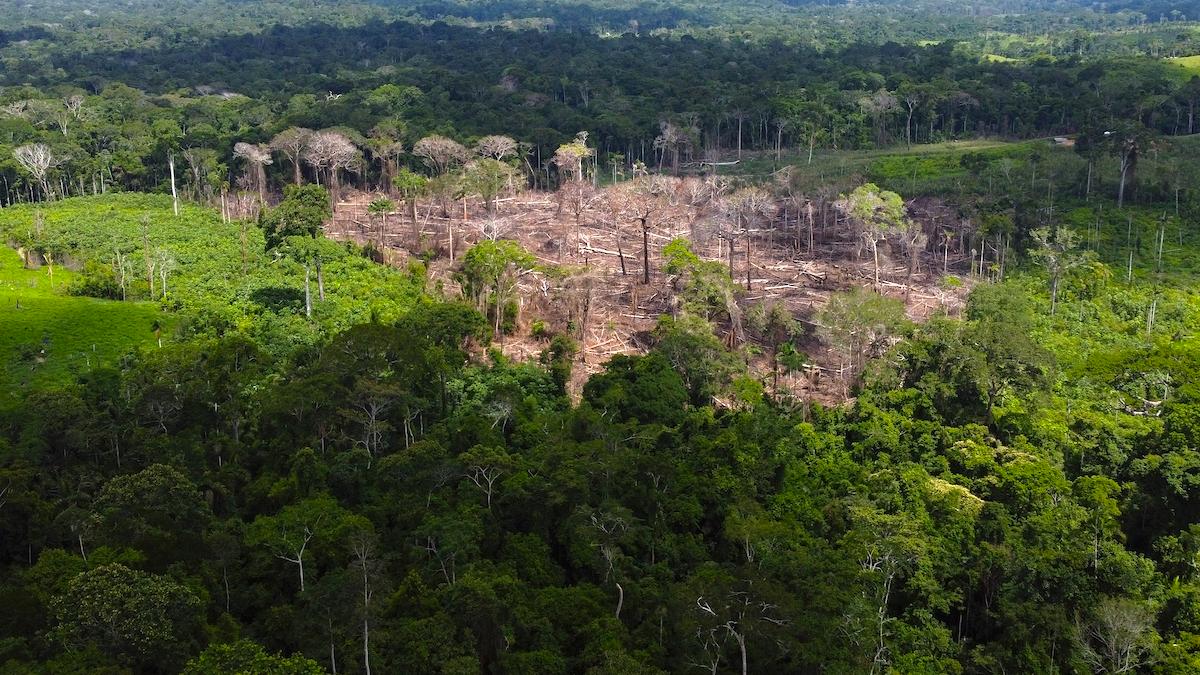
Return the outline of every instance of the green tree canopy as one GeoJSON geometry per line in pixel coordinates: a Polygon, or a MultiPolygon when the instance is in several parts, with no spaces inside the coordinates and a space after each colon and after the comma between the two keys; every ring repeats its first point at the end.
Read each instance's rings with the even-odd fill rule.
{"type": "Polygon", "coordinates": [[[53,633],[56,639],[70,648],[96,647],[125,664],[152,672],[177,669],[200,640],[203,621],[201,599],[190,589],[168,578],[132,570],[120,564],[110,564],[84,572],[69,583],[67,593],[55,599],[53,609],[57,624],[53,633]]]}

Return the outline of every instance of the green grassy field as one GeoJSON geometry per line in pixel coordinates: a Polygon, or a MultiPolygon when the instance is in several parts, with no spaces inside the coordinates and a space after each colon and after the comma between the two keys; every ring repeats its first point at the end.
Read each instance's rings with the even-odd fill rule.
{"type": "Polygon", "coordinates": [[[1187,69],[1200,76],[1200,55],[1193,55],[1191,56],[1171,58],[1167,60],[1182,66],[1187,69]]]}
{"type": "MultiPolygon", "coordinates": [[[[239,223],[224,223],[216,210],[185,204],[175,217],[169,196],[129,193],[67,199],[47,204],[23,204],[0,209],[0,256],[0,359],[4,360],[2,381],[11,387],[59,383],[97,363],[109,363],[133,346],[155,343],[152,325],[159,319],[182,339],[245,335],[280,357],[317,343],[326,336],[371,320],[393,321],[407,311],[419,295],[424,279],[377,264],[350,247],[331,241],[321,242],[325,299],[316,298],[311,318],[304,313],[304,267],[296,258],[264,250],[262,231],[250,224],[245,230],[245,261],[239,223]],[[56,265],[53,289],[46,270],[24,270],[13,247],[52,252],[57,260],[69,260],[74,270],[88,262],[113,271],[117,250],[124,255],[129,277],[127,303],[76,297],[64,293],[72,275],[56,265]],[[163,256],[171,262],[167,296],[163,299],[160,275],[152,303],[145,276],[144,246],[147,241],[157,261],[163,256]]],[[[318,295],[318,282],[313,278],[313,296],[318,295]]]]}
{"type": "Polygon", "coordinates": [[[47,267],[36,270],[25,270],[18,254],[10,248],[0,247],[0,358],[5,366],[0,371],[0,383],[4,390],[3,398],[20,396],[27,387],[66,381],[72,374],[85,371],[91,366],[113,362],[126,352],[141,345],[152,345],[156,340],[151,326],[157,321],[167,322],[156,304],[147,302],[119,302],[69,296],[64,292],[72,276],[69,271],[56,267],[52,277],[47,267]]]}
{"type": "Polygon", "coordinates": [[[963,156],[972,153],[981,153],[993,158],[1025,152],[1035,145],[1046,145],[1046,141],[1014,142],[1002,140],[985,139],[914,145],[910,148],[898,147],[882,149],[844,151],[818,150],[809,164],[807,153],[784,153],[778,165],[772,153],[746,158],[733,169],[722,169],[725,174],[753,181],[769,179],[779,167],[787,167],[796,185],[813,190],[823,187],[844,191],[869,180],[889,184],[890,189],[898,189],[910,196],[926,191],[943,192],[953,190],[952,182],[967,173],[958,163],[963,156]],[[927,184],[934,178],[937,185],[927,184]]]}

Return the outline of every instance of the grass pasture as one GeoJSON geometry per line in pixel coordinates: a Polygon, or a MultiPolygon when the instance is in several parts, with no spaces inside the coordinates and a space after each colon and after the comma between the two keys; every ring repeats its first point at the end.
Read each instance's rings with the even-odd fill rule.
{"type": "Polygon", "coordinates": [[[1200,75],[1200,55],[1190,55],[1192,56],[1178,57],[1167,59],[1171,62],[1181,66],[1195,75],[1200,75]]]}
{"type": "MultiPolygon", "coordinates": [[[[185,338],[245,334],[279,357],[317,343],[322,337],[371,320],[392,321],[406,312],[418,295],[423,279],[374,263],[355,248],[331,241],[321,242],[325,300],[315,299],[312,317],[304,315],[304,266],[296,257],[265,250],[262,232],[252,224],[224,223],[215,209],[185,204],[175,216],[169,196],[126,193],[66,199],[46,204],[23,204],[0,209],[0,236],[8,246],[0,246],[0,320],[5,324],[0,340],[0,356],[8,366],[6,384],[44,384],[98,362],[106,362],[134,346],[155,341],[151,327],[157,318],[185,338]],[[56,260],[70,260],[74,269],[90,262],[113,272],[124,265],[129,300],[124,302],[72,297],[63,293],[71,275],[55,265],[54,289],[49,287],[48,270],[23,270],[15,247],[52,252],[56,260]],[[155,261],[156,289],[152,299],[146,275],[146,243],[155,261]],[[164,299],[158,264],[169,259],[168,292],[164,299]],[[48,335],[47,357],[39,361],[43,341],[48,335]]],[[[317,279],[312,279],[312,294],[318,296],[317,279]]]]}
{"type": "Polygon", "coordinates": [[[967,176],[960,164],[961,157],[973,153],[980,153],[992,159],[1021,154],[1046,141],[1014,142],[995,139],[984,139],[915,145],[911,148],[890,148],[875,150],[818,150],[809,164],[807,153],[784,153],[779,164],[774,163],[774,155],[762,155],[745,159],[729,174],[754,182],[768,181],[780,166],[787,167],[795,185],[813,191],[823,188],[842,192],[850,190],[865,181],[874,181],[889,189],[899,191],[907,197],[925,194],[956,191],[955,181],[967,176]]]}
{"type": "Polygon", "coordinates": [[[120,302],[69,296],[65,291],[73,274],[56,266],[52,277],[47,267],[35,270],[25,269],[15,250],[0,246],[0,359],[5,365],[0,371],[0,380],[4,393],[0,400],[18,396],[29,387],[62,382],[90,367],[113,362],[132,349],[156,342],[152,326],[157,321],[166,323],[166,317],[154,302],[120,302]]]}

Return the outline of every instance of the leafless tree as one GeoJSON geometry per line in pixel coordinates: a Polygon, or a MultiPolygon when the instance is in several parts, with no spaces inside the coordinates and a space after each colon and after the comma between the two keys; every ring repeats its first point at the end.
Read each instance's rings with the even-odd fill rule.
{"type": "Polygon", "coordinates": [[[62,163],[63,159],[55,154],[49,146],[40,143],[21,145],[14,149],[13,153],[17,162],[40,184],[43,200],[49,200],[51,192],[48,176],[50,171],[62,163]]]}
{"type": "Polygon", "coordinates": [[[793,241],[793,249],[798,254],[800,250],[802,238],[802,223],[806,220],[808,225],[807,250],[811,255],[813,247],[814,206],[802,183],[792,176],[790,171],[781,172],[775,187],[775,193],[779,196],[783,212],[782,228],[786,231],[789,224],[789,218],[795,218],[795,225],[793,241]]]}
{"type": "Polygon", "coordinates": [[[724,593],[698,596],[695,603],[701,623],[696,636],[701,642],[706,658],[706,664],[696,664],[715,673],[725,640],[718,640],[717,635],[724,633],[727,639],[731,638],[738,645],[740,658],[740,672],[745,675],[750,672],[747,638],[762,625],[784,626],[787,622],[778,615],[778,608],[773,604],[766,602],[748,590],[733,588],[724,593]]]}
{"type": "Polygon", "coordinates": [[[689,206],[697,209],[703,207],[708,200],[709,192],[708,186],[706,180],[698,177],[686,177],[679,180],[678,185],[678,191],[685,203],[689,206]]]}
{"type": "Polygon", "coordinates": [[[498,135],[489,135],[478,140],[475,146],[475,152],[481,156],[488,157],[498,160],[503,160],[516,155],[518,145],[516,141],[508,136],[498,135]]]}
{"type": "Polygon", "coordinates": [[[917,88],[909,88],[901,94],[900,100],[903,102],[906,115],[905,133],[906,141],[906,145],[911,148],[913,138],[912,127],[912,122],[917,110],[924,102],[924,96],[922,91],[917,88]]]}
{"type": "Polygon", "coordinates": [[[330,168],[332,172],[331,176],[335,191],[340,187],[340,172],[360,173],[362,157],[359,149],[352,141],[342,134],[336,134],[330,143],[332,147],[330,168]]]}
{"type": "Polygon", "coordinates": [[[298,185],[302,182],[301,162],[305,151],[314,132],[308,128],[292,127],[277,134],[270,142],[269,146],[272,151],[277,152],[285,156],[292,165],[294,183],[298,185]]]}
{"type": "Polygon", "coordinates": [[[323,173],[327,178],[327,185],[336,200],[340,187],[340,176],[343,171],[357,172],[361,158],[357,146],[341,132],[330,130],[322,130],[313,134],[304,150],[302,159],[311,166],[318,177],[323,173]]]}
{"type": "Polygon", "coordinates": [[[697,222],[706,215],[713,206],[718,203],[728,188],[728,183],[721,177],[712,176],[705,178],[699,178],[691,177],[682,179],[679,192],[682,196],[683,201],[690,207],[689,230],[691,237],[695,239],[697,222]]]}
{"type": "Polygon", "coordinates": [[[1113,142],[1119,159],[1120,177],[1118,195],[1118,208],[1124,208],[1126,191],[1130,176],[1138,164],[1139,156],[1143,149],[1140,134],[1131,133],[1123,137],[1115,138],[1113,142]]]}
{"type": "Polygon", "coordinates": [[[671,153],[671,164],[673,173],[678,174],[680,154],[685,150],[690,150],[693,143],[695,129],[682,127],[668,121],[661,121],[660,126],[660,134],[654,139],[654,148],[659,151],[659,169],[661,170],[667,151],[671,153]]]}
{"type": "MultiPolygon", "coordinates": [[[[47,129],[55,126],[59,126],[59,122],[67,119],[65,110],[59,102],[47,99],[29,99],[31,100],[20,101],[14,104],[14,110],[19,114],[13,115],[27,121],[36,128],[47,129]]],[[[59,132],[64,131],[60,125],[59,132]]]]}
{"type": "Polygon", "coordinates": [[[66,97],[64,100],[64,109],[66,109],[73,119],[80,120],[84,118],[85,112],[84,104],[85,100],[83,96],[77,94],[66,97]]]}
{"type": "Polygon", "coordinates": [[[0,106],[0,113],[8,117],[23,119],[28,119],[29,115],[30,102],[27,100],[19,100],[17,101],[0,106]]]}
{"type": "Polygon", "coordinates": [[[776,128],[775,157],[775,162],[778,164],[781,160],[784,134],[796,126],[796,119],[784,116],[779,116],[774,119],[774,123],[776,128]]]}
{"type": "Polygon", "coordinates": [[[605,224],[612,232],[616,243],[618,258],[622,276],[628,276],[628,268],[623,246],[625,234],[622,225],[624,218],[623,210],[625,203],[624,191],[628,189],[627,184],[620,184],[601,192],[599,203],[605,224]]]}
{"type": "Polygon", "coordinates": [[[465,162],[468,152],[466,148],[454,140],[438,135],[432,135],[421,139],[414,144],[412,154],[420,158],[439,176],[444,175],[453,168],[465,162]]]}
{"type": "Polygon", "coordinates": [[[918,268],[920,256],[925,249],[929,242],[928,236],[923,230],[921,224],[912,221],[902,237],[901,242],[905,249],[908,260],[908,264],[905,293],[907,298],[911,292],[912,278],[918,268]]]}
{"type": "Polygon", "coordinates": [[[630,529],[629,520],[621,510],[598,510],[587,515],[590,526],[590,539],[592,539],[592,547],[598,550],[605,569],[604,582],[608,583],[611,579],[618,593],[618,599],[614,614],[618,620],[623,607],[624,589],[616,580],[618,563],[621,557],[621,544],[630,529]]]}
{"type": "Polygon", "coordinates": [[[359,429],[359,434],[354,443],[367,451],[367,468],[371,468],[374,458],[387,448],[389,435],[394,428],[387,418],[397,401],[399,392],[392,385],[363,378],[355,386],[348,406],[339,411],[348,422],[359,429]]]}
{"type": "Polygon", "coordinates": [[[85,98],[80,95],[70,95],[63,100],[61,108],[53,108],[49,115],[64,136],[68,136],[71,126],[76,122],[80,122],[85,119],[87,111],[84,106],[85,98]]]}
{"type": "Polygon", "coordinates": [[[234,156],[246,162],[246,174],[250,182],[259,194],[260,203],[265,203],[266,177],[265,166],[270,165],[272,161],[269,147],[240,142],[234,145],[234,156]]]}
{"type": "Polygon", "coordinates": [[[1063,227],[1053,231],[1049,228],[1037,228],[1030,233],[1036,246],[1030,251],[1030,257],[1046,268],[1050,282],[1051,302],[1051,315],[1055,315],[1061,281],[1071,270],[1086,261],[1085,257],[1075,250],[1078,244],[1078,237],[1074,230],[1063,227]]]}
{"type": "Polygon", "coordinates": [[[169,151],[167,155],[173,210],[175,216],[179,216],[179,202],[175,170],[176,162],[174,151],[169,151]]]}
{"type": "Polygon", "coordinates": [[[316,535],[322,518],[318,517],[311,525],[305,523],[294,529],[289,530],[281,525],[280,545],[273,547],[272,552],[278,559],[297,565],[298,569],[300,592],[305,591],[304,555],[308,545],[316,535]]]}
{"type": "Polygon", "coordinates": [[[1153,626],[1154,614],[1147,606],[1134,600],[1115,598],[1106,598],[1098,604],[1089,621],[1077,617],[1074,638],[1082,659],[1092,667],[1093,672],[1117,674],[1137,671],[1148,662],[1154,634],[1153,626]]]}
{"type": "Polygon", "coordinates": [[[505,238],[511,230],[512,224],[507,219],[491,217],[477,222],[476,226],[482,237],[490,241],[496,241],[505,238]]]}
{"type": "Polygon", "coordinates": [[[168,294],[168,280],[171,274],[177,269],[177,265],[175,257],[169,250],[163,249],[159,249],[155,251],[154,260],[154,269],[157,271],[160,283],[161,298],[165,300],[168,294]]]}
{"type": "Polygon", "coordinates": [[[866,114],[871,117],[874,123],[876,143],[882,145],[886,139],[886,124],[888,116],[899,110],[899,101],[893,94],[885,89],[881,89],[873,94],[861,97],[858,101],[860,109],[866,114]]]}
{"type": "MultiPolygon", "coordinates": [[[[697,627],[694,637],[699,645],[702,656],[702,660],[691,662],[691,665],[706,671],[713,675],[717,674],[722,661],[726,643],[729,638],[728,632],[724,630],[722,626],[710,626],[697,627]]],[[[701,612],[713,613],[712,609],[702,597],[697,599],[697,607],[701,612]]]]}
{"type": "MultiPolygon", "coordinates": [[[[774,199],[768,191],[759,187],[747,187],[737,191],[727,199],[726,204],[734,216],[736,228],[742,231],[745,241],[746,269],[746,288],[750,291],[752,283],[752,231],[755,225],[765,218],[774,205],[774,199]]],[[[730,256],[732,273],[732,261],[733,255],[731,250],[730,256]]]]}
{"type": "Polygon", "coordinates": [[[353,567],[361,577],[362,583],[362,622],[363,664],[366,675],[371,675],[370,648],[370,628],[371,604],[374,594],[374,585],[373,580],[380,570],[381,564],[376,554],[377,544],[376,537],[373,532],[367,531],[354,533],[351,539],[351,546],[354,558],[353,567]]]}
{"type": "Polygon", "coordinates": [[[476,489],[485,495],[487,508],[491,511],[493,498],[497,488],[497,483],[506,471],[502,462],[489,461],[490,457],[481,457],[474,461],[470,461],[466,463],[464,477],[474,485],[476,489]]]}
{"type": "Polygon", "coordinates": [[[141,219],[143,241],[142,254],[146,268],[147,280],[149,296],[152,300],[155,294],[155,288],[154,283],[155,279],[154,272],[155,258],[149,241],[150,219],[149,215],[144,215],[141,219]]]}
{"type": "Polygon", "coordinates": [[[571,180],[563,182],[556,194],[559,216],[565,208],[573,214],[576,244],[580,241],[581,231],[582,215],[589,207],[596,197],[597,193],[588,181],[578,180],[571,180]]]}
{"type": "Polygon", "coordinates": [[[962,130],[964,134],[968,132],[969,128],[969,117],[971,109],[980,108],[980,102],[968,93],[959,91],[951,97],[952,104],[962,112],[963,116],[962,130]]]}
{"type": "Polygon", "coordinates": [[[859,561],[862,585],[860,602],[847,608],[845,629],[850,640],[864,650],[871,661],[869,675],[879,675],[892,671],[892,651],[889,643],[895,638],[891,626],[898,621],[891,613],[893,598],[902,579],[917,562],[924,552],[919,539],[914,537],[911,525],[896,517],[870,513],[869,539],[859,561]]]}
{"type": "MultiPolygon", "coordinates": [[[[664,200],[661,190],[662,184],[648,177],[642,177],[613,188],[612,193],[615,198],[618,210],[617,221],[633,221],[638,227],[642,236],[642,284],[648,284],[650,277],[649,248],[649,234],[661,224],[661,220],[664,213],[664,200]]],[[[621,250],[622,264],[624,266],[623,253],[621,250]]]]}
{"type": "Polygon", "coordinates": [[[213,187],[209,180],[211,171],[217,166],[217,154],[215,150],[204,148],[195,147],[184,149],[182,154],[188,167],[191,179],[191,194],[193,199],[201,199],[210,200],[213,196],[213,187]]]}

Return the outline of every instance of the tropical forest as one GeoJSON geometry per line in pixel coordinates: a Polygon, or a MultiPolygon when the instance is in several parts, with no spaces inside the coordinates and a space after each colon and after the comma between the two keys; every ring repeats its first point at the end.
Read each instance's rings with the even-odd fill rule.
{"type": "Polygon", "coordinates": [[[1200,674],[1200,3],[1177,0],[0,0],[0,675],[750,675],[1200,674]]]}

